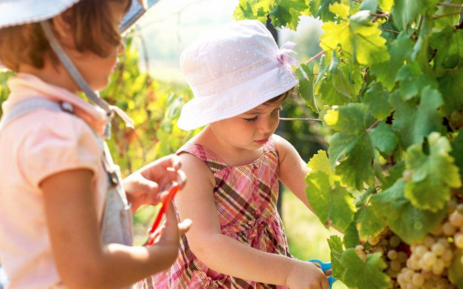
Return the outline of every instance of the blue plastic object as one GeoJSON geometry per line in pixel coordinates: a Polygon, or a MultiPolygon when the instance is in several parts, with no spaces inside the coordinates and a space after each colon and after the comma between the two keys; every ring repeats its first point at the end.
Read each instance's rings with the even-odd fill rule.
{"type": "MultiPolygon", "coordinates": [[[[312,259],[308,262],[316,263],[319,265],[320,265],[322,271],[324,272],[328,270],[332,269],[332,267],[331,262],[323,262],[317,259],[312,259]]],[[[328,278],[329,284],[329,288],[331,289],[333,284],[336,280],[333,276],[329,276],[328,278]]]]}

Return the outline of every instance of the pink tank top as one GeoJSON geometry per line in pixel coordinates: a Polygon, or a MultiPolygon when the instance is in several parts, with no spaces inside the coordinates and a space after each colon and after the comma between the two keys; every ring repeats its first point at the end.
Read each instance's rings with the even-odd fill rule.
{"type": "MultiPolygon", "coordinates": [[[[279,189],[278,175],[279,165],[279,159],[274,138],[272,136],[264,146],[264,152],[260,157],[250,164],[241,166],[229,166],[216,155],[205,147],[194,143],[188,143],[179,150],[176,154],[189,153],[197,157],[206,163],[214,175],[216,182],[213,192],[217,211],[221,227],[222,234],[262,251],[292,257],[289,252],[287,241],[282,222],[276,208],[279,189]]],[[[259,283],[240,279],[219,273],[210,269],[197,258],[190,249],[187,238],[183,235],[178,258],[171,268],[144,280],[138,284],[137,288],[149,289],[156,288],[199,288],[203,289],[216,288],[235,288],[239,289],[262,288],[276,288],[281,289],[287,287],[259,283]]]]}

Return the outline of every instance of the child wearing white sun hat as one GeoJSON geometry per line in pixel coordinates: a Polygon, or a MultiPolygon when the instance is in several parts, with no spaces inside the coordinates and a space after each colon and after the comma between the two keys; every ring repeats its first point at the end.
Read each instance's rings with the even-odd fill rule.
{"type": "Polygon", "coordinates": [[[186,131],[206,126],[200,133],[178,151],[182,162],[182,169],[188,174],[189,182],[175,200],[179,219],[192,219],[194,225],[185,237],[181,238],[181,249],[177,260],[171,269],[153,276],[138,284],[138,288],[295,288],[327,289],[329,285],[325,274],[311,263],[295,260],[290,254],[281,219],[276,209],[279,179],[310,209],[305,195],[307,166],[291,144],[274,134],[279,122],[280,105],[298,83],[290,65],[299,65],[297,61],[289,55],[294,44],[288,42],[279,49],[269,31],[259,21],[240,21],[231,23],[205,36],[186,49],[181,56],[181,68],[196,97],[183,107],[178,126],[186,131]]]}
{"type": "Polygon", "coordinates": [[[188,229],[189,222],[178,225],[174,211],[169,209],[166,228],[158,243],[150,247],[132,247],[132,212],[144,204],[157,204],[162,196],[157,193],[169,189],[173,182],[181,182],[183,177],[178,156],[169,156],[152,163],[122,180],[118,168],[112,161],[105,138],[109,138],[109,124],[114,113],[123,118],[129,126],[133,123],[124,112],[100,99],[94,91],[105,88],[117,62],[117,56],[124,51],[120,35],[143,14],[146,9],[158,0],[141,1],[144,7],[136,1],[123,0],[0,0],[0,60],[3,65],[18,74],[7,81],[11,94],[3,104],[0,125],[0,257],[4,270],[0,275],[0,282],[7,280],[7,289],[28,288],[131,288],[133,283],[169,267],[177,255],[180,235],[188,229]],[[77,92],[84,92],[94,105],[79,97],[77,92]]]}

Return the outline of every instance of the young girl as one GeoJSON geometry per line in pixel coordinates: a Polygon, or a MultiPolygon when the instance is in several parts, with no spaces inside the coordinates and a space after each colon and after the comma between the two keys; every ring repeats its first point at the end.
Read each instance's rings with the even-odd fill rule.
{"type": "Polygon", "coordinates": [[[279,122],[280,105],[298,83],[289,64],[297,64],[296,60],[287,55],[294,44],[288,43],[279,50],[271,34],[259,21],[241,21],[232,23],[206,36],[185,50],[181,57],[181,67],[196,97],[184,106],[178,124],[181,129],[190,130],[207,125],[194,139],[179,150],[182,166],[189,179],[187,186],[175,200],[180,219],[191,219],[195,224],[186,236],[182,237],[179,257],[171,269],[141,282],[138,287],[148,288],[309,288],[313,289],[328,288],[327,276],[313,264],[293,259],[289,252],[282,222],[276,208],[279,179],[302,201],[310,208],[305,195],[307,166],[291,144],[274,134],[279,122]]]}
{"type": "Polygon", "coordinates": [[[122,288],[169,267],[177,256],[180,235],[188,229],[189,222],[178,225],[174,211],[170,209],[165,231],[159,242],[151,247],[131,247],[131,210],[135,211],[140,205],[159,203],[159,192],[167,190],[173,182],[183,178],[178,157],[170,156],[152,163],[122,181],[117,167],[113,164],[104,141],[110,119],[115,111],[129,122],[125,114],[97,97],[93,91],[104,88],[116,64],[118,54],[124,51],[118,26],[124,27],[135,20],[132,16],[141,14],[141,6],[128,0],[56,0],[38,1],[17,0],[0,2],[0,60],[8,68],[18,73],[7,82],[11,93],[4,105],[0,129],[0,257],[9,280],[8,288],[122,288]],[[75,95],[82,91],[100,107],[94,106],[75,95]],[[131,16],[121,21],[130,7],[131,16]]]}

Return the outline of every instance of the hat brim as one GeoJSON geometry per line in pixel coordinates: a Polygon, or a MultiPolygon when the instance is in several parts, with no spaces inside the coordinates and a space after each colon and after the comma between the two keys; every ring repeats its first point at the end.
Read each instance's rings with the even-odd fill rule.
{"type": "Polygon", "coordinates": [[[132,0],[132,4],[131,7],[124,17],[122,21],[119,26],[119,29],[121,33],[125,32],[137,22],[137,20],[141,18],[152,6],[158,2],[160,1],[158,0],[150,0],[146,1],[147,6],[146,9],[136,0],[132,0]]]}
{"type": "Polygon", "coordinates": [[[240,115],[289,90],[297,85],[298,81],[291,69],[285,65],[281,65],[265,73],[241,83],[231,88],[209,96],[201,97],[196,97],[183,106],[180,117],[177,124],[180,129],[188,131],[199,128],[211,123],[240,115]],[[243,94],[247,95],[246,101],[243,101],[243,94]]]}

